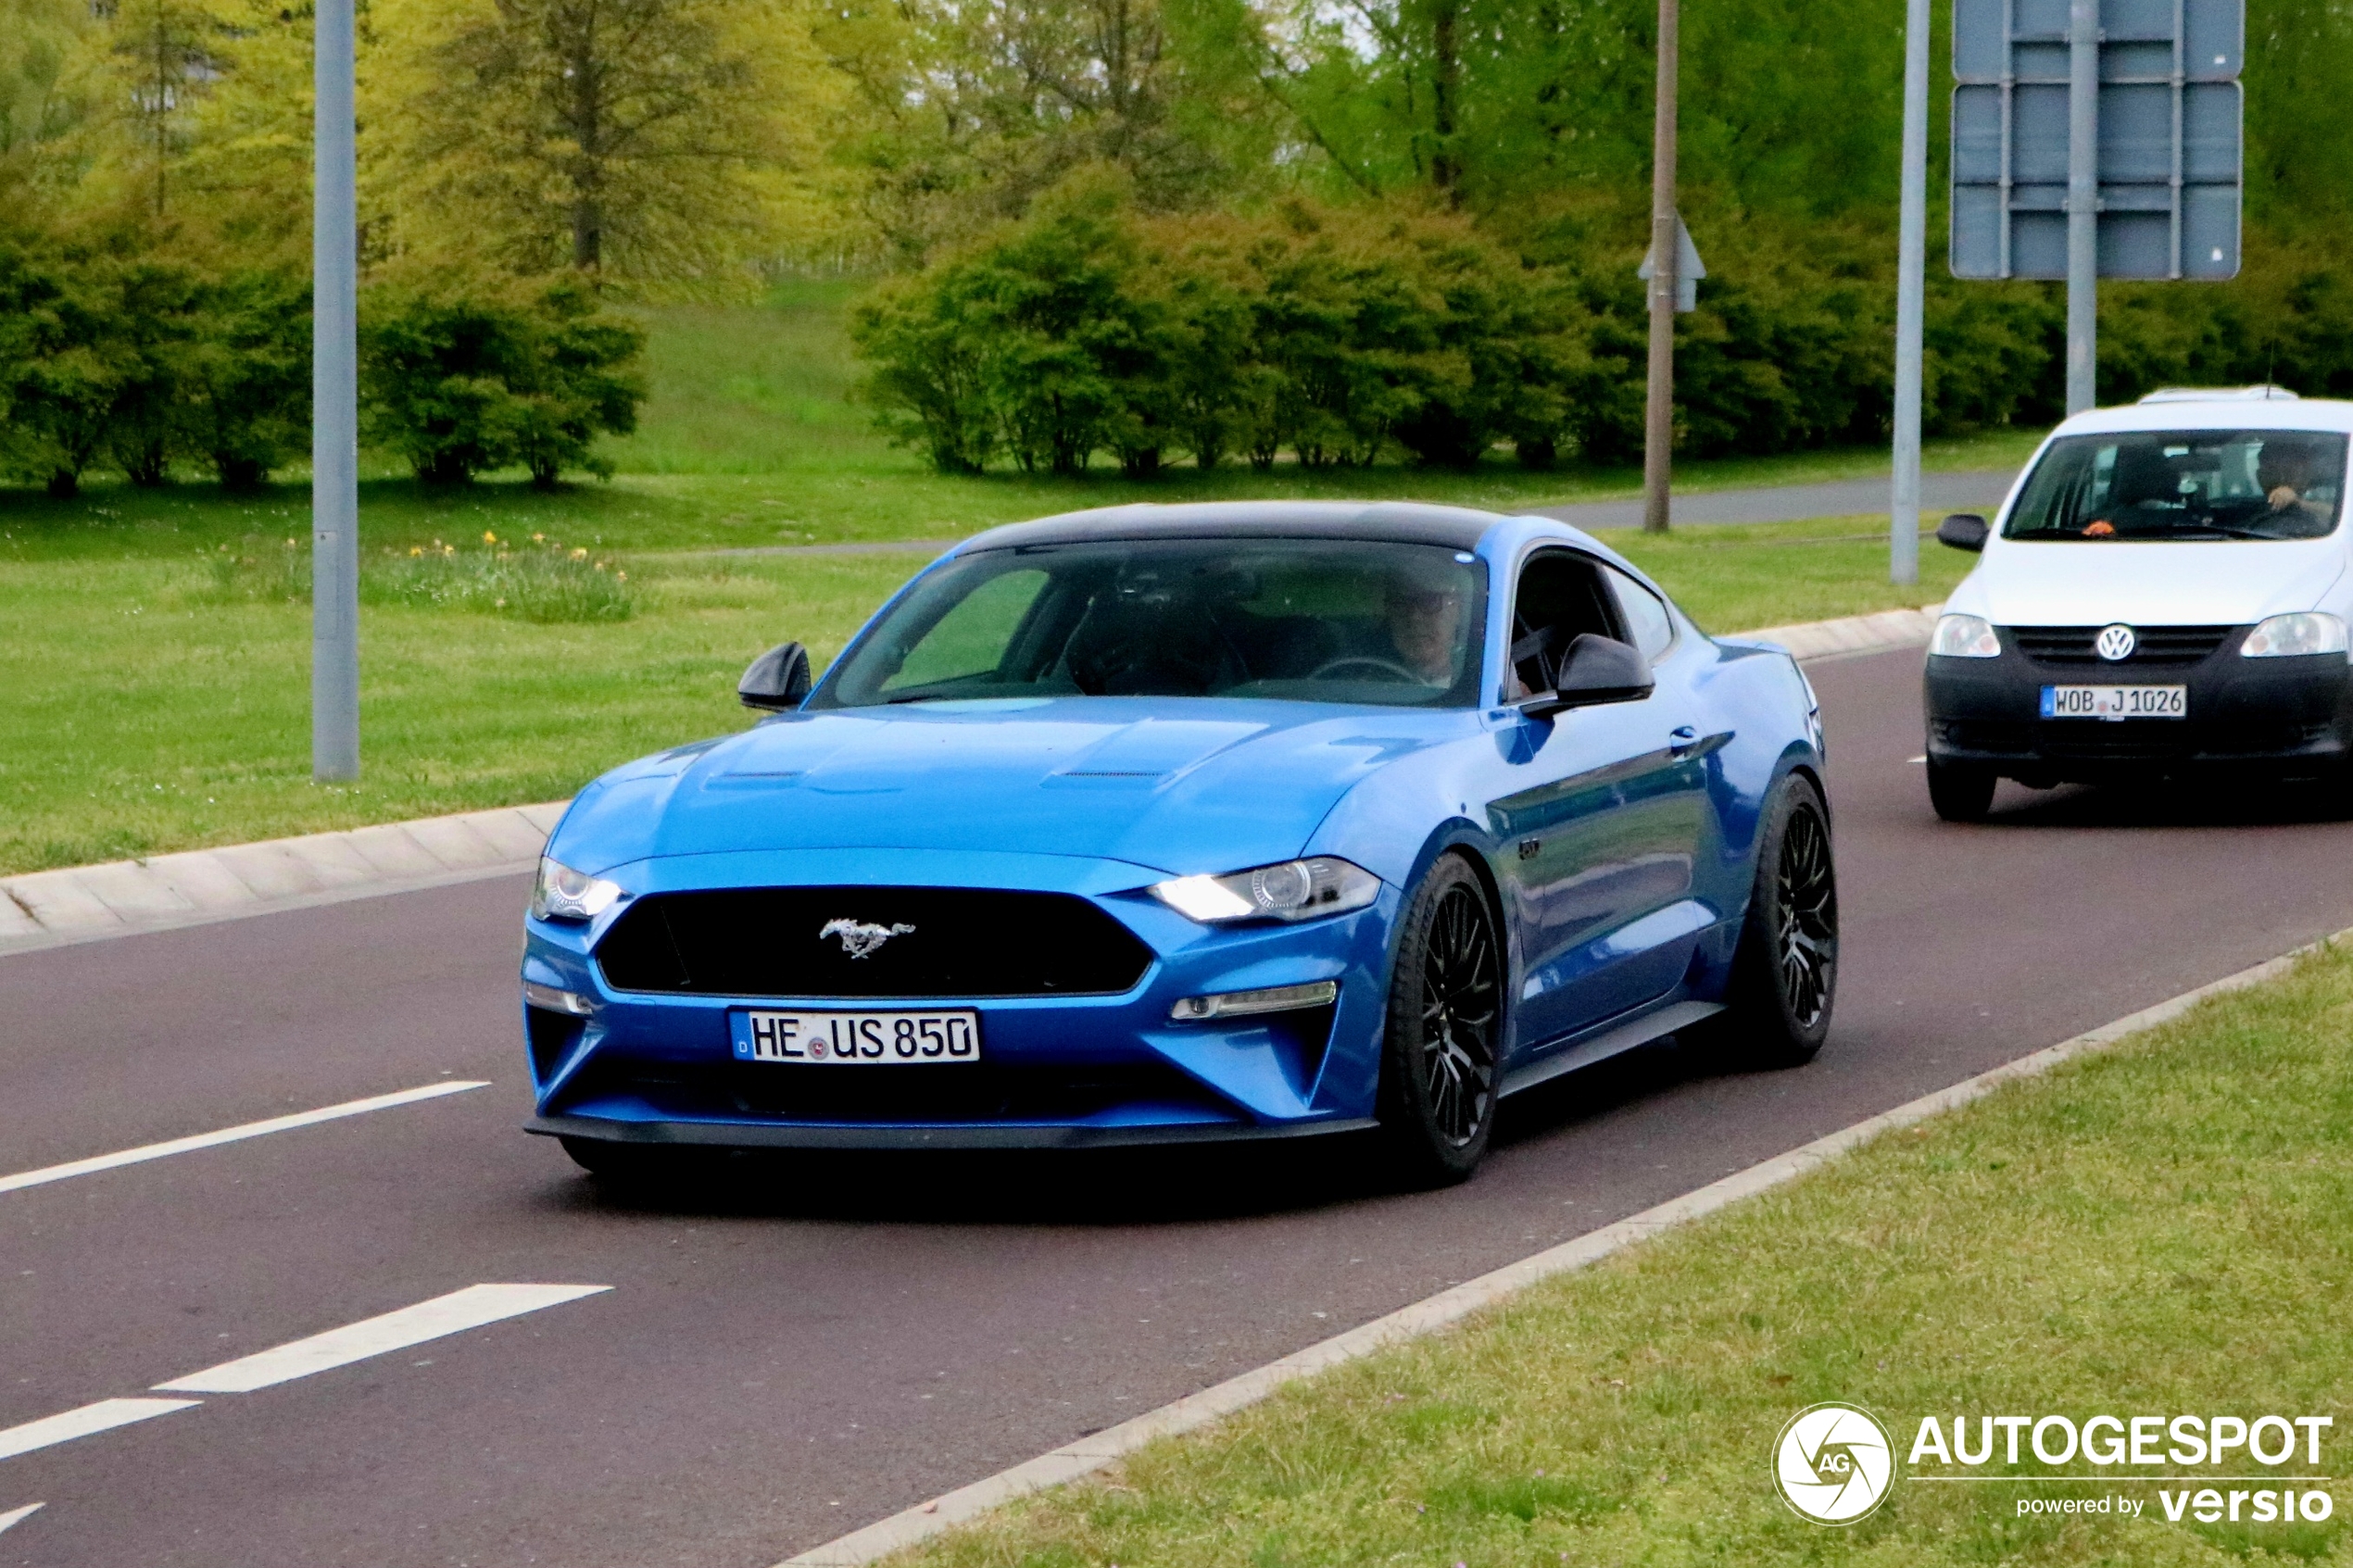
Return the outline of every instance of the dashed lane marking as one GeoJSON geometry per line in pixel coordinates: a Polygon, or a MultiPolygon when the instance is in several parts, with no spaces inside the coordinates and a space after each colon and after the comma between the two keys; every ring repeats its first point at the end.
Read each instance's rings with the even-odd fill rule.
{"type": "MultiPolygon", "coordinates": [[[[233,1394],[254,1391],[613,1288],[600,1285],[478,1284],[421,1303],[227,1362],[156,1387],[157,1392],[233,1394]]],[[[106,1399],[0,1431],[0,1461],[63,1442],[195,1407],[203,1400],[143,1397],[106,1399]]],[[[42,1505],[36,1504],[0,1517],[2,1530],[42,1505]]]]}
{"type": "MultiPolygon", "coordinates": [[[[0,1461],[27,1452],[190,1408],[202,1401],[184,1399],[135,1398],[106,1399],[0,1431],[0,1461]]],[[[13,1523],[31,1510],[24,1510],[6,1522],[13,1523]]]]}
{"type": "Polygon", "coordinates": [[[7,1175],[0,1175],[0,1194],[171,1156],[488,1086],[487,1081],[449,1080],[409,1089],[147,1145],[7,1175]]]}
{"type": "Polygon", "coordinates": [[[4,1532],[42,1508],[45,1504],[37,1502],[0,1514],[0,1532],[4,1532]]]}
{"type": "Polygon", "coordinates": [[[157,1392],[246,1393],[613,1288],[603,1285],[480,1284],[391,1312],[271,1348],[154,1386],[157,1392]]]}

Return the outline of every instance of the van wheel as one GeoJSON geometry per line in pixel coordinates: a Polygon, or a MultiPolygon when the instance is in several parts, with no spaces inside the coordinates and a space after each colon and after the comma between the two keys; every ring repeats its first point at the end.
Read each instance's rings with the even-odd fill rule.
{"type": "Polygon", "coordinates": [[[1988,813],[1997,779],[1990,770],[1968,765],[1942,762],[1931,754],[1926,763],[1927,780],[1931,807],[1942,820],[1957,822],[1982,822],[1988,813]]]}
{"type": "Polygon", "coordinates": [[[1452,854],[1441,857],[1415,894],[1403,920],[1390,996],[1378,1115],[1393,1167],[1404,1181],[1417,1187],[1451,1185],[1468,1178],[1484,1156],[1495,1121],[1503,1015],[1503,948],[1484,887],[1463,859],[1452,854]]]}

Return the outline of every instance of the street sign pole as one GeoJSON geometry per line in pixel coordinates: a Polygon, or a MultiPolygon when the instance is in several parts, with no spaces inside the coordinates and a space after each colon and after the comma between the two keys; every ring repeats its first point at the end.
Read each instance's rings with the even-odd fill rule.
{"type": "Polygon", "coordinates": [[[312,529],[313,542],[312,747],[314,782],[347,782],[359,777],[359,675],[357,636],[356,185],[354,109],[354,0],[318,0],[315,40],[312,529]]]}
{"type": "Polygon", "coordinates": [[[2098,219],[2100,204],[2098,128],[2100,26],[2098,0],[2070,0],[2067,226],[2067,333],[2066,407],[2070,415],[2090,408],[2095,402],[2095,376],[2098,219]]]}
{"type": "Polygon", "coordinates": [[[1644,465],[1644,532],[1662,533],[1668,531],[1671,466],[1673,353],[1680,236],[1676,199],[1677,101],[1679,0],[1659,0],[1651,255],[1654,260],[1648,295],[1649,323],[1644,465]]]}
{"type": "Polygon", "coordinates": [[[1907,0],[1905,62],[1890,547],[1890,583],[1907,585],[1918,582],[1924,295],[1928,86],[1930,46],[1929,0],[1907,0]]]}

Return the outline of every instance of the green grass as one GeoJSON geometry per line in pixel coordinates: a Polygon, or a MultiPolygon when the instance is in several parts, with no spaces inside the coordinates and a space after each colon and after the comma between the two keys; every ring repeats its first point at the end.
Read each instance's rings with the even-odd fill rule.
{"type": "Polygon", "coordinates": [[[498,615],[393,605],[362,606],[362,777],[352,788],[313,785],[308,766],[308,605],[223,597],[205,560],[0,563],[0,872],[41,869],[497,805],[560,798],[616,761],[749,721],[732,694],[745,663],[762,647],[796,635],[823,661],[920,558],[893,554],[801,560],[736,559],[645,569],[637,615],[630,621],[543,625],[498,615]]]}
{"type": "MultiPolygon", "coordinates": [[[[878,436],[848,394],[855,375],[842,321],[855,282],[796,283],[760,307],[673,307],[648,311],[650,397],[639,433],[612,445],[619,477],[544,493],[510,477],[448,491],[422,487],[371,459],[362,487],[362,784],[349,791],[308,783],[308,494],[299,478],[248,497],[192,483],[150,490],[98,482],[72,502],[0,488],[0,873],[565,795],[615,761],[743,721],[728,695],[744,664],[763,646],[798,635],[823,659],[919,562],[915,557],[710,558],[691,553],[716,547],[950,538],[1001,521],[1122,500],[1288,495],[1412,497],[1501,508],[1634,493],[1640,475],[1620,470],[1532,474],[1504,459],[1458,474],[1392,464],[1364,470],[1175,470],[1158,483],[1128,483],[1108,470],[1061,481],[999,470],[976,479],[945,479],[878,436]],[[591,555],[585,566],[541,559],[541,535],[591,555]],[[484,533],[519,553],[502,566],[484,533]]],[[[1858,520],[1611,536],[1714,631],[1755,627],[1941,598],[1967,560],[1931,548],[1919,588],[1887,586],[1880,521],[1858,520]]],[[[1683,480],[1703,484],[1784,483],[1878,471],[1885,455],[1874,449],[1685,466],[1683,480]]],[[[2019,460],[2033,436],[2005,433],[1931,447],[1932,465],[1969,468],[2019,460]]]]}
{"type": "Polygon", "coordinates": [[[2274,1473],[2341,1474],[2353,1393],[2353,1337],[2340,1307],[2353,1283],[2353,1082],[2344,1044],[2353,1026],[2353,953],[2316,955],[2277,983],[2208,1003],[2171,1025],[1872,1145],[1808,1176],[1529,1292],[1467,1324],[1302,1384],[1202,1435],[1155,1443],[1104,1477],[1039,1497],[900,1559],[930,1568],[1416,1564],[1477,1568],[1746,1568],[1773,1564],[1853,1564],[1859,1568],[2210,1568],[2353,1562],[2344,1487],[2329,1522],[2286,1525],[2166,1524],[2151,1486],[1897,1485],[1878,1513],[1843,1530],[1802,1522],[1775,1495],[1767,1459],[1783,1421],[1818,1400],[1860,1403],[1881,1414],[1905,1454],[1923,1415],[2121,1413],[2333,1414],[2322,1464],[2274,1473]],[[2018,1517],[2020,1498],[2146,1495],[2144,1518],[2018,1517]]]}

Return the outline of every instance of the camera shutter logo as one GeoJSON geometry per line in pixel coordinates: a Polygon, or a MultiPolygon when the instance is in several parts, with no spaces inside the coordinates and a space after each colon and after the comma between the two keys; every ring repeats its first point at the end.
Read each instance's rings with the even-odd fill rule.
{"type": "Polygon", "coordinates": [[[1883,1425],[1867,1411],[1847,1404],[1826,1402],[1801,1411],[1781,1430],[1774,1449],[1775,1481],[1781,1498],[1795,1512],[1814,1523],[1840,1526],[1858,1522],[1880,1507],[1893,1481],[1894,1466],[1893,1445],[1883,1425]]]}
{"type": "Polygon", "coordinates": [[[2106,627],[2098,633],[2095,645],[2095,652],[2105,660],[2115,662],[2128,659],[2134,650],[2137,641],[2135,632],[2128,625],[2117,623],[2106,627]]]}

